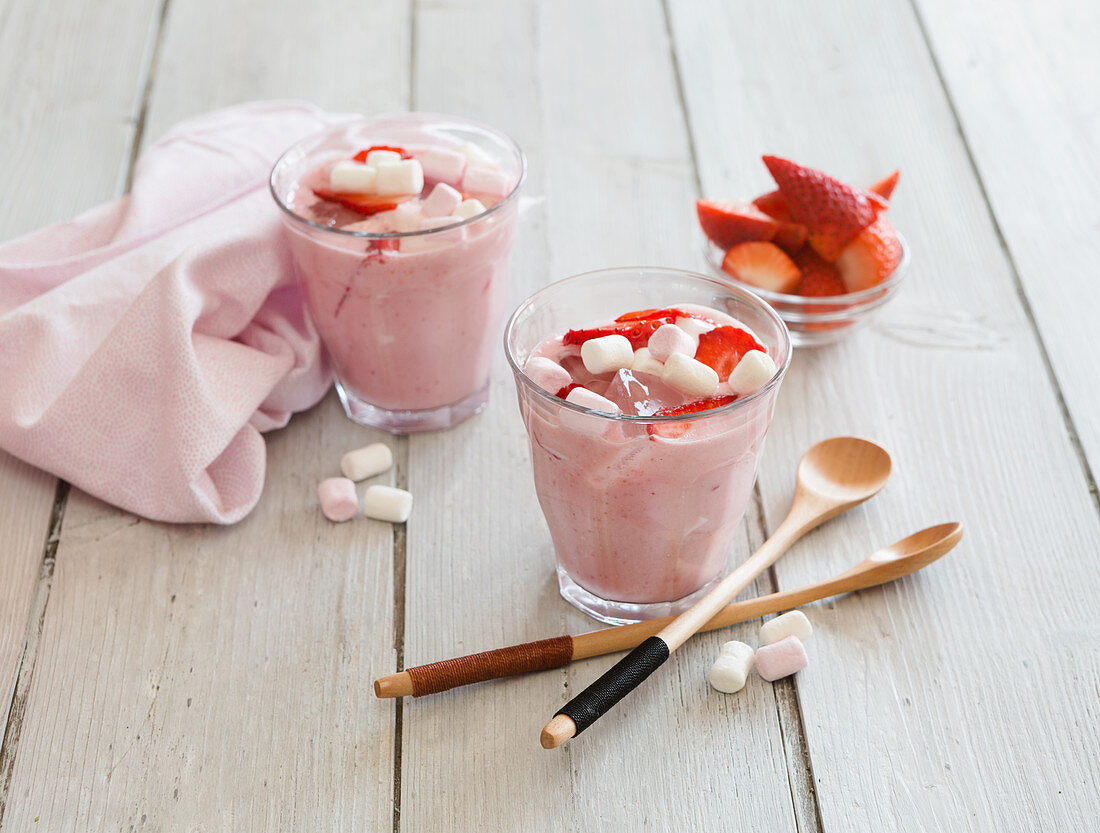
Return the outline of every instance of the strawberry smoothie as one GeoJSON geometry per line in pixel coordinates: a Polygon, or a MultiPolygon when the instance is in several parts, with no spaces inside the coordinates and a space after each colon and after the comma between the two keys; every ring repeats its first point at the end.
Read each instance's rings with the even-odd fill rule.
{"type": "Polygon", "coordinates": [[[708,278],[674,270],[622,269],[580,275],[551,285],[521,305],[509,323],[505,341],[516,378],[521,412],[529,434],[535,488],[556,552],[560,587],[564,598],[600,620],[617,623],[673,614],[685,609],[723,573],[734,534],[750,498],[760,454],[790,353],[787,331],[774,311],[749,293],[708,278]],[[630,342],[628,360],[597,349],[607,339],[613,352],[620,334],[630,342]],[[658,318],[615,322],[632,309],[658,318]],[[673,353],[666,352],[667,336],[675,336],[673,353]]]}
{"type": "Polygon", "coordinates": [[[518,192],[526,172],[523,154],[506,136],[474,123],[448,117],[412,114],[357,121],[293,147],[280,159],[272,173],[271,190],[283,212],[284,227],[309,311],[334,366],[338,391],[349,417],[359,422],[399,433],[447,428],[478,412],[487,401],[490,365],[504,308],[518,192]]]}

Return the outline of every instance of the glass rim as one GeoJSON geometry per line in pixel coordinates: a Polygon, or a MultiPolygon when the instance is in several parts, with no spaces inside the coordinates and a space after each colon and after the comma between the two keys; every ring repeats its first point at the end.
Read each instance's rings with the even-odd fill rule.
{"type": "Polygon", "coordinates": [[[526,155],[517,142],[509,135],[486,124],[466,118],[422,111],[398,112],[381,113],[370,117],[366,116],[318,131],[297,141],[280,154],[273,166],[268,178],[269,191],[279,208],[290,218],[310,228],[351,238],[372,239],[397,239],[426,236],[465,227],[486,219],[514,199],[526,181],[528,166],[526,155]],[[497,203],[484,211],[469,218],[443,226],[406,232],[374,232],[352,231],[322,225],[299,215],[287,205],[275,188],[275,175],[288,156],[306,143],[350,127],[397,117],[412,117],[420,121],[451,121],[480,129],[500,137],[517,154],[520,165],[520,175],[511,191],[497,203]]]}
{"type": "Polygon", "coordinates": [[[665,424],[707,419],[720,415],[726,415],[762,398],[778,386],[790,365],[794,352],[788,328],[778,312],[765,300],[738,285],[718,277],[673,267],[641,266],[629,266],[596,269],[563,278],[544,286],[524,299],[510,315],[504,331],[505,355],[515,377],[528,387],[530,391],[552,405],[604,419],[632,424],[665,424]],[[520,367],[510,347],[510,338],[516,326],[518,317],[545,294],[562,285],[598,276],[605,276],[623,273],[635,273],[639,271],[674,274],[707,282],[739,297],[750,305],[761,309],[777,326],[786,352],[783,361],[769,381],[750,394],[739,396],[732,402],[717,408],[683,414],[647,416],[609,413],[586,408],[567,401],[537,385],[520,367]]]}

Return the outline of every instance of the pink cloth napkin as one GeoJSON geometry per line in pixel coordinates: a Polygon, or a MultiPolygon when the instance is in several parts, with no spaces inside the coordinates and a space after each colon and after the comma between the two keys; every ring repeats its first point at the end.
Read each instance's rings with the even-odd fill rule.
{"type": "Polygon", "coordinates": [[[246,515],[259,500],[265,475],[265,446],[261,432],[284,426],[292,413],[313,406],[331,381],[315,330],[306,316],[267,181],[273,162],[293,141],[350,118],[297,102],[263,102],[221,110],[178,124],[144,154],[137,164],[132,194],[69,221],[0,245],[0,447],[106,501],[143,516],[161,521],[234,523],[246,515]]]}

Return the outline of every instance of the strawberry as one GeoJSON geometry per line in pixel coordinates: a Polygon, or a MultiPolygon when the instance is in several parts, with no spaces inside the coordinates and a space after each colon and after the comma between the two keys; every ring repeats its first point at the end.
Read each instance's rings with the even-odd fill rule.
{"type": "Polygon", "coordinates": [[[751,334],[744,330],[727,324],[699,335],[699,344],[694,357],[698,361],[709,366],[717,372],[721,380],[727,379],[745,353],[755,349],[766,353],[766,348],[760,344],[751,334]]]}
{"type": "Polygon", "coordinates": [[[631,312],[622,315],[615,319],[616,322],[625,322],[649,320],[658,318],[665,319],[670,318],[674,319],[680,317],[702,317],[700,316],[691,316],[691,314],[675,308],[668,308],[660,309],[655,308],[631,312]]]}
{"type": "Polygon", "coordinates": [[[628,321],[613,325],[584,329],[567,331],[562,340],[564,345],[575,345],[582,344],[587,340],[616,334],[625,336],[635,350],[646,345],[650,337],[661,325],[674,322],[676,316],[668,315],[666,316],[638,321],[628,321]]]}
{"type": "Polygon", "coordinates": [[[792,259],[802,272],[802,279],[794,290],[795,294],[807,297],[822,297],[840,295],[847,291],[836,266],[823,260],[812,248],[805,248],[793,255],[792,259]]]}
{"type": "MultiPolygon", "coordinates": [[[[725,395],[700,400],[675,407],[663,408],[655,412],[654,416],[670,416],[701,412],[724,406],[736,401],[737,395],[725,395]]],[[[692,428],[692,421],[678,421],[666,423],[652,423],[647,425],[647,432],[652,436],[673,439],[680,437],[692,428]]]]}
{"type": "Polygon", "coordinates": [[[896,170],[893,173],[872,185],[867,189],[886,200],[890,199],[900,177],[900,171],[896,170]]]}
{"type": "Polygon", "coordinates": [[[842,251],[835,263],[847,291],[854,292],[879,284],[893,273],[901,259],[901,244],[895,232],[886,219],[882,218],[860,232],[842,251]]]}
{"type": "Polygon", "coordinates": [[[806,241],[808,232],[806,226],[796,223],[782,222],[779,229],[771,241],[789,254],[793,254],[801,249],[806,241]]]}
{"type": "Polygon", "coordinates": [[[875,204],[862,189],[852,187],[821,172],[778,157],[764,155],[763,159],[787,202],[793,220],[807,226],[807,241],[824,259],[831,262],[839,256],[841,249],[876,218],[875,204]]]}
{"type": "Polygon", "coordinates": [[[581,386],[578,382],[573,382],[568,385],[558,390],[556,394],[557,398],[565,399],[572,390],[581,386]]]}
{"type": "Polygon", "coordinates": [[[409,159],[413,157],[403,148],[395,146],[370,146],[372,147],[359,151],[353,158],[353,160],[360,163],[365,163],[368,155],[371,151],[380,150],[391,151],[399,153],[403,159],[409,159]]]}
{"type": "Polygon", "coordinates": [[[775,190],[759,196],[751,202],[756,208],[774,219],[782,221],[790,221],[790,212],[785,198],[780,191],[775,190]]]}
{"type": "Polygon", "coordinates": [[[773,244],[765,242],[747,242],[734,247],[727,252],[722,265],[723,271],[748,284],[774,292],[787,293],[793,290],[801,276],[798,268],[784,252],[773,244]]]}
{"type": "Polygon", "coordinates": [[[766,241],[771,239],[779,229],[779,223],[751,205],[729,202],[718,202],[701,200],[696,202],[697,215],[702,229],[707,237],[721,249],[726,250],[740,243],[751,241],[766,241]]]}
{"type": "Polygon", "coordinates": [[[395,208],[399,202],[395,202],[393,197],[380,197],[363,194],[336,192],[327,188],[315,187],[312,192],[320,198],[328,201],[335,202],[361,214],[368,216],[395,208]]]}

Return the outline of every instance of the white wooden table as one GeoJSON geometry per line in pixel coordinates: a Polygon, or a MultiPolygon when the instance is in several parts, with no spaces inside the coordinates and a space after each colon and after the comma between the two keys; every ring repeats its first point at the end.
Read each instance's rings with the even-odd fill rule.
{"type": "Polygon", "coordinates": [[[702,267],[691,201],[754,194],[770,186],[758,156],[775,151],[861,183],[902,168],[893,216],[915,251],[907,288],[876,325],[837,347],[798,352],[782,391],[755,498],[733,557],[743,559],[782,518],[801,450],[838,432],[872,437],[892,451],[896,473],[882,496],[812,534],[753,588],[760,593],[829,576],[877,547],[937,521],[965,521],[964,543],[923,575],[815,607],[811,669],[774,686],[756,679],[737,697],[711,691],[703,676],[721,640],[753,637],[755,623],[695,639],[639,691],[580,739],[553,753],[539,748],[536,734],[552,711],[610,664],[610,659],[402,703],[373,699],[369,681],[398,667],[593,626],[556,595],[549,538],[535,501],[512,383],[499,360],[488,411],[452,432],[395,440],[395,481],[418,496],[408,528],[363,521],[334,527],[315,511],[314,485],[344,450],[381,437],[347,422],[333,396],[269,437],[269,483],[256,512],[234,528],[166,526],[129,516],[0,453],[0,831],[60,831],[964,831],[1096,830],[1100,820],[1100,518],[1094,473],[1100,466],[1100,365],[1095,322],[1100,299],[1100,69],[1095,50],[1100,8],[1094,1],[837,0],[829,3],[696,0],[486,0],[335,0],[321,5],[285,0],[0,0],[1,238],[6,239],[123,193],[137,152],[179,118],[251,98],[306,98],[335,110],[433,109],[482,119],[516,136],[530,158],[529,207],[514,254],[513,302],[550,280],[595,267],[642,264],[702,267]],[[898,338],[901,319],[939,320],[970,315],[996,339],[988,350],[919,347],[898,338]]]}

